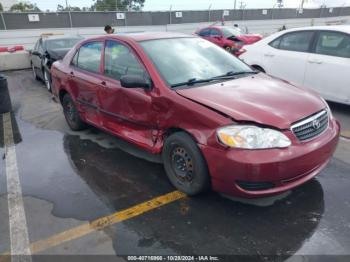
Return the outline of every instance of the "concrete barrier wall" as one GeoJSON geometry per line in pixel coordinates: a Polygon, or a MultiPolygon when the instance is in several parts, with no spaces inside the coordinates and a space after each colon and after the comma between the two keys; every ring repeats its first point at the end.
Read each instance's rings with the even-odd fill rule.
{"type": "Polygon", "coordinates": [[[19,51],[21,52],[11,53],[0,53],[0,72],[3,71],[14,70],[18,70],[30,68],[29,55],[30,54],[26,51],[19,51]]]}
{"type": "Polygon", "coordinates": [[[278,9],[280,8],[265,9],[213,10],[179,10],[148,12],[125,12],[125,19],[117,19],[116,12],[52,12],[46,13],[30,12],[39,15],[39,21],[29,22],[28,13],[2,13],[3,19],[0,19],[0,30],[3,29],[11,30],[16,29],[30,29],[55,28],[103,27],[106,24],[111,24],[115,26],[134,26],[157,25],[192,23],[212,22],[221,20],[225,10],[230,12],[226,13],[225,20],[230,21],[259,20],[282,19],[305,18],[314,18],[329,17],[346,16],[350,16],[350,7],[337,7],[333,8],[305,9],[301,12],[295,9],[289,8],[278,9]],[[176,15],[178,11],[183,15],[180,16],[176,15]]]}
{"type": "MultiPolygon", "coordinates": [[[[17,45],[24,45],[26,49],[31,49],[41,34],[46,33],[73,34],[79,34],[85,37],[89,37],[104,34],[103,27],[81,27],[79,28],[33,29],[12,30],[0,31],[0,47],[3,46],[7,47],[17,45]]],[[[317,18],[313,19],[308,18],[290,19],[258,20],[242,21],[238,23],[242,28],[247,30],[250,33],[258,33],[264,35],[268,35],[275,32],[284,25],[288,28],[303,27],[313,25],[323,25],[337,23],[345,23],[350,24],[350,16],[344,16],[340,17],[317,18]]],[[[116,27],[117,32],[131,32],[154,31],[174,31],[193,34],[198,29],[213,24],[208,22],[204,22],[202,23],[186,23],[182,24],[160,25],[138,26],[126,26],[116,27]]],[[[225,24],[231,26],[238,21],[229,21],[225,24]]]]}
{"type": "MultiPolygon", "coordinates": [[[[80,28],[69,28],[47,29],[32,29],[14,30],[0,31],[0,47],[5,46],[24,45],[27,50],[32,48],[40,35],[44,33],[77,34],[87,37],[92,37],[104,34],[103,27],[92,27],[90,28],[82,27],[80,28]]],[[[350,16],[344,16],[340,17],[317,18],[313,19],[308,18],[288,19],[260,20],[239,21],[239,26],[251,33],[258,33],[266,36],[275,32],[284,25],[288,28],[305,27],[305,26],[335,24],[350,24],[350,16]]],[[[197,29],[213,24],[208,22],[202,23],[191,23],[164,25],[136,26],[122,26],[116,28],[118,32],[131,32],[154,31],[173,31],[186,33],[190,34],[194,33],[197,29]]],[[[28,54],[24,51],[19,53],[0,55],[0,71],[27,68],[29,68],[28,54]]],[[[225,25],[232,26],[238,21],[228,21],[225,25]]]]}

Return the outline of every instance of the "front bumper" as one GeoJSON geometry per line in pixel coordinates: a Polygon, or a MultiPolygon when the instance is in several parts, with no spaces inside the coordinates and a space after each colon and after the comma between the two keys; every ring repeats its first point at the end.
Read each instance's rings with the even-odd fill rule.
{"type": "Polygon", "coordinates": [[[220,150],[212,147],[200,145],[202,151],[207,161],[212,181],[212,187],[214,191],[234,196],[253,198],[267,196],[277,194],[294,188],[306,182],[315,176],[326,166],[335,150],[339,139],[340,127],[339,123],[333,119],[325,132],[316,138],[308,142],[299,142],[292,132],[288,132],[288,136],[294,140],[289,148],[281,149],[252,150],[232,149],[224,149],[220,150]],[[249,185],[250,182],[253,185],[273,185],[268,188],[250,190],[246,187],[242,187],[242,184],[249,185]]]}

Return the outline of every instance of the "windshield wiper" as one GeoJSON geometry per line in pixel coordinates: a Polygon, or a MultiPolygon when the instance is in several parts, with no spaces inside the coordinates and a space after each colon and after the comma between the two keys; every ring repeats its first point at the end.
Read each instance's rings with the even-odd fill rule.
{"type": "Polygon", "coordinates": [[[211,78],[207,79],[200,79],[192,78],[188,80],[189,81],[184,82],[171,85],[172,88],[182,86],[187,86],[185,85],[189,86],[200,83],[211,82],[209,81],[213,81],[216,80],[211,78]]]}
{"type": "Polygon", "coordinates": [[[226,74],[206,79],[202,79],[192,78],[184,82],[171,85],[172,88],[182,86],[191,86],[195,84],[208,82],[222,80],[234,79],[237,75],[248,74],[257,74],[257,72],[255,71],[241,71],[237,72],[233,71],[230,71],[226,73],[226,74]]]}
{"type": "Polygon", "coordinates": [[[217,78],[223,78],[227,77],[240,75],[247,74],[256,74],[259,72],[255,71],[230,71],[225,74],[220,76],[214,77],[217,78]]]}

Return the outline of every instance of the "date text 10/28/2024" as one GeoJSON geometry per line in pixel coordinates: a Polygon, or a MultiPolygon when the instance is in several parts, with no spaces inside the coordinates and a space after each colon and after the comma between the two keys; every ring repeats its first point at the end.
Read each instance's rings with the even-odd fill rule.
{"type": "Polygon", "coordinates": [[[203,255],[205,256],[127,256],[127,261],[184,261],[188,262],[195,261],[219,261],[219,258],[215,256],[209,256],[203,255]]]}

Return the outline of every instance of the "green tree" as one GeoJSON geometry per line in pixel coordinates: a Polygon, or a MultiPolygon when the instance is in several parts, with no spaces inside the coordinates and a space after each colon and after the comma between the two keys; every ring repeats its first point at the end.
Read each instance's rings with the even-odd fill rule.
{"type": "Polygon", "coordinates": [[[1,3],[0,4],[0,12],[3,12],[3,7],[1,3]]]}
{"type": "Polygon", "coordinates": [[[41,11],[37,6],[36,4],[33,4],[29,2],[20,2],[11,6],[10,11],[15,12],[25,12],[30,11],[41,12],[41,11]]]}
{"type": "Polygon", "coordinates": [[[144,7],[145,0],[94,0],[95,2],[91,8],[92,10],[101,11],[117,11],[115,10],[122,11],[127,11],[129,10],[138,11],[142,10],[143,5],[144,7]]]}
{"type": "Polygon", "coordinates": [[[81,8],[77,7],[74,7],[70,6],[69,8],[65,7],[61,6],[63,5],[58,4],[57,7],[57,9],[55,9],[59,12],[66,11],[82,11],[81,8]]]}

